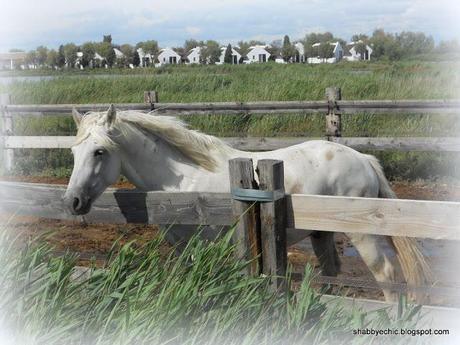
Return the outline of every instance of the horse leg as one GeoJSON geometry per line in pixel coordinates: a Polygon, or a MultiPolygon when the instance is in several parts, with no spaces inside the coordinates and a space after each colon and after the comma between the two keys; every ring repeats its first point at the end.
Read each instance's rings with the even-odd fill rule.
{"type": "Polygon", "coordinates": [[[185,226],[171,225],[161,230],[164,232],[164,237],[169,244],[174,248],[176,256],[179,256],[184,250],[187,244],[193,233],[193,229],[189,226],[185,226]]]}
{"type": "MultiPolygon", "coordinates": [[[[395,273],[395,267],[381,245],[382,240],[387,240],[387,236],[371,235],[366,235],[354,233],[347,233],[346,235],[348,236],[377,281],[385,283],[392,283],[396,282],[395,273]]],[[[398,292],[386,287],[387,288],[382,288],[386,301],[394,302],[398,300],[398,292]]]]}
{"type": "Polygon", "coordinates": [[[319,261],[323,276],[336,276],[340,270],[340,261],[335,247],[334,240],[334,233],[332,232],[316,231],[311,234],[311,240],[313,247],[314,252],[317,257],[319,261]]]}
{"type": "MultiPolygon", "coordinates": [[[[340,270],[340,260],[337,253],[335,246],[334,239],[334,233],[332,232],[315,231],[310,236],[314,252],[319,261],[321,270],[323,275],[335,277],[340,270]]],[[[332,286],[325,284],[323,284],[324,293],[332,293],[332,286]]]]}
{"type": "Polygon", "coordinates": [[[209,226],[199,227],[195,225],[173,225],[163,229],[165,236],[166,241],[172,246],[174,247],[176,255],[179,256],[185,249],[188,243],[193,236],[198,233],[201,240],[210,241],[215,241],[225,232],[225,228],[221,227],[213,226],[209,226]]]}

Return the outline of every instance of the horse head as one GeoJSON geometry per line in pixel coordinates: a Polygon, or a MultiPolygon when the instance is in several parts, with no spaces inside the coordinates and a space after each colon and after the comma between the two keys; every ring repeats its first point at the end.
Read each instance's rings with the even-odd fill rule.
{"type": "Polygon", "coordinates": [[[119,152],[105,142],[100,138],[110,138],[116,119],[116,110],[112,104],[107,112],[99,113],[96,119],[93,114],[91,119],[86,119],[77,110],[73,109],[73,117],[78,127],[77,142],[72,148],[72,152],[74,157],[74,165],[72,173],[63,201],[72,214],[77,215],[85,214],[89,212],[93,201],[103,193],[106,188],[117,181],[121,171],[121,158],[119,152]]]}

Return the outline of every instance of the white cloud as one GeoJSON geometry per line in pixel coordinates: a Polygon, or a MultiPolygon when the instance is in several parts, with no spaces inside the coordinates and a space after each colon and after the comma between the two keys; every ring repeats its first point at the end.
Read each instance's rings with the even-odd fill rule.
{"type": "Polygon", "coordinates": [[[130,27],[136,29],[150,28],[161,24],[166,22],[171,19],[170,18],[169,16],[164,15],[159,17],[157,16],[151,16],[147,14],[137,14],[139,15],[130,16],[127,20],[126,24],[123,26],[128,27],[130,27]]]}
{"type": "Polygon", "coordinates": [[[76,1],[48,0],[33,1],[27,0],[1,0],[0,24],[0,50],[16,47],[29,49],[41,44],[53,46],[70,41],[81,43],[88,40],[100,40],[103,34],[111,33],[115,41],[131,43],[147,39],[156,39],[163,45],[182,44],[189,36],[202,39],[215,39],[224,42],[245,39],[258,38],[268,41],[290,34],[292,39],[303,37],[309,31],[330,31],[347,40],[355,33],[361,32],[370,34],[375,28],[380,27],[392,32],[406,30],[423,31],[439,39],[451,39],[458,36],[460,30],[457,18],[460,13],[460,2],[448,0],[356,0],[352,2],[339,0],[285,0],[281,2],[273,0],[194,0],[190,1],[176,0],[132,0],[128,3],[120,0],[80,0],[76,1]]]}
{"type": "Polygon", "coordinates": [[[185,27],[185,32],[190,35],[197,35],[201,33],[202,31],[202,29],[198,27],[194,26],[189,26],[185,27]]]}

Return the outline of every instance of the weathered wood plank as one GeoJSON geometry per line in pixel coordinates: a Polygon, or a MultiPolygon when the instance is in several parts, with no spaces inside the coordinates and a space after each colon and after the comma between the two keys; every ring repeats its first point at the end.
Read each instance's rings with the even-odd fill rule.
{"type": "Polygon", "coordinates": [[[272,288],[275,290],[287,288],[284,279],[286,273],[287,265],[286,218],[286,204],[284,194],[284,169],[283,162],[279,160],[270,160],[266,159],[258,161],[257,168],[259,179],[259,189],[272,192],[276,191],[283,195],[280,199],[269,202],[260,203],[260,220],[262,253],[262,265],[263,273],[271,277],[272,288]]]}
{"type": "MultiPolygon", "coordinates": [[[[385,289],[391,289],[400,293],[406,294],[408,290],[417,291],[423,291],[431,296],[449,296],[457,299],[460,298],[460,292],[458,288],[454,286],[449,286],[441,285],[439,280],[435,286],[409,286],[405,283],[383,282],[378,282],[372,279],[369,280],[352,277],[347,277],[343,276],[339,277],[334,277],[318,275],[312,278],[312,281],[319,284],[333,285],[343,287],[350,287],[376,290],[385,289]]],[[[292,275],[294,279],[302,280],[302,274],[296,273],[292,275]]]]}
{"type": "Polygon", "coordinates": [[[386,235],[393,236],[402,236],[439,239],[460,240],[460,202],[421,201],[415,200],[389,199],[362,198],[329,196],[318,196],[294,194],[288,198],[288,227],[302,229],[386,235]]]}
{"type": "MultiPolygon", "coordinates": [[[[8,113],[7,106],[11,103],[11,98],[9,94],[0,94],[0,114],[2,118],[2,137],[6,138],[13,135],[13,118],[9,112],[8,113]]],[[[10,171],[12,169],[14,161],[14,151],[6,146],[4,140],[2,140],[1,143],[3,147],[3,161],[4,167],[6,171],[10,171]]]]}
{"type": "MultiPolygon", "coordinates": [[[[294,228],[304,230],[315,230],[362,233],[453,240],[460,240],[460,202],[422,201],[416,200],[360,198],[295,194],[287,197],[287,229],[294,228]]],[[[83,220],[94,223],[112,223],[189,224],[232,225],[235,219],[232,210],[230,193],[204,193],[192,192],[182,193],[160,192],[143,192],[131,190],[120,191],[109,189],[96,202],[92,210],[83,220]]],[[[61,200],[65,186],[9,182],[0,182],[0,210],[25,215],[34,215],[54,219],[82,220],[82,218],[69,215],[64,209],[61,200]]]]}
{"type": "MultiPolygon", "coordinates": [[[[252,202],[241,201],[232,199],[232,208],[235,221],[239,221],[234,230],[234,240],[236,244],[236,256],[247,261],[252,260],[252,264],[247,267],[247,274],[258,276],[261,267],[259,253],[260,255],[260,230],[258,220],[259,207],[252,202]]],[[[254,175],[253,160],[246,158],[236,158],[229,161],[229,175],[231,188],[253,189],[256,185],[254,175]]]]}
{"type": "MultiPolygon", "coordinates": [[[[436,336],[432,335],[432,339],[435,340],[435,344],[440,344],[453,343],[450,341],[457,339],[458,343],[458,321],[460,317],[460,309],[426,305],[428,306],[422,306],[421,311],[422,320],[420,326],[421,329],[433,329],[444,330],[446,329],[450,331],[450,335],[440,335],[436,336]]],[[[398,311],[398,305],[399,304],[367,299],[353,298],[340,296],[326,295],[322,295],[321,300],[329,306],[335,302],[338,306],[348,308],[354,308],[369,312],[384,309],[395,318],[398,311]]]]}
{"type": "Polygon", "coordinates": [[[340,109],[337,102],[341,100],[341,89],[338,87],[327,87],[326,90],[326,97],[328,104],[328,112],[326,115],[326,135],[328,138],[333,137],[341,137],[342,130],[341,115],[340,109]]]}
{"type": "MultiPolygon", "coordinates": [[[[155,103],[155,108],[161,113],[201,113],[205,114],[214,113],[253,113],[257,112],[261,113],[293,111],[306,112],[323,112],[327,111],[327,102],[323,101],[272,101],[268,102],[212,102],[190,103],[155,103]]],[[[460,108],[460,100],[386,100],[352,101],[338,101],[337,104],[344,113],[381,112],[423,113],[427,112],[432,113],[447,113],[459,114],[460,108]]],[[[70,113],[72,108],[75,108],[82,112],[91,111],[99,111],[106,110],[110,104],[55,104],[53,105],[12,105],[8,106],[8,110],[13,113],[41,112],[48,113],[70,113]]],[[[128,109],[150,111],[152,105],[143,103],[124,103],[122,104],[115,104],[116,108],[123,110],[128,109]]]]}
{"type": "MultiPolygon", "coordinates": [[[[33,115],[33,113],[44,113],[44,115],[51,114],[66,116],[70,116],[73,108],[77,109],[79,112],[100,111],[106,111],[110,105],[109,103],[97,103],[95,104],[41,104],[19,105],[15,104],[9,105],[7,109],[12,113],[20,113],[23,115],[33,115]]],[[[116,109],[123,110],[133,110],[150,111],[150,104],[144,103],[124,103],[126,104],[117,103],[115,105],[116,109]]]]}
{"type": "Polygon", "coordinates": [[[109,189],[95,202],[90,213],[83,217],[70,215],[65,209],[61,199],[65,191],[65,186],[38,185],[29,183],[0,182],[0,210],[21,215],[33,215],[53,219],[59,219],[85,221],[89,223],[109,223],[118,224],[133,223],[156,224],[229,225],[233,224],[234,220],[231,210],[231,200],[228,194],[222,193],[200,193],[196,192],[186,193],[151,192],[147,193],[133,190],[117,190],[109,189]]]}
{"type": "Polygon", "coordinates": [[[154,103],[158,103],[158,93],[155,91],[144,91],[144,103],[150,103],[148,104],[154,103]]]}
{"type": "Polygon", "coordinates": [[[5,147],[10,148],[68,148],[72,147],[75,141],[75,136],[11,136],[4,139],[5,147]]]}
{"type": "Polygon", "coordinates": [[[381,151],[385,150],[410,151],[435,151],[458,152],[460,151],[460,138],[454,137],[401,137],[397,138],[381,137],[376,138],[364,137],[354,137],[346,138],[343,137],[339,138],[331,138],[331,141],[348,146],[360,151],[363,150],[374,150],[381,151]]]}
{"type": "MultiPolygon", "coordinates": [[[[378,150],[419,151],[435,151],[460,152],[460,138],[451,137],[441,138],[416,138],[412,137],[384,138],[354,137],[346,138],[330,138],[330,140],[353,148],[359,150],[378,150]]],[[[262,137],[226,137],[221,139],[231,146],[241,150],[254,151],[265,151],[278,149],[302,143],[309,140],[322,140],[322,138],[290,137],[278,137],[274,138],[262,137]]],[[[73,144],[75,137],[71,136],[9,136],[3,138],[5,148],[70,148],[73,144]]]]}

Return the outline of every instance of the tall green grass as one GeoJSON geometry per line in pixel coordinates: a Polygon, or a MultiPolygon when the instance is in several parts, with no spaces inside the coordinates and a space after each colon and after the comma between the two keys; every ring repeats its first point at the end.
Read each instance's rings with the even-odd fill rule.
{"type": "MultiPolygon", "coordinates": [[[[0,236],[0,326],[9,337],[12,344],[102,344],[353,344],[376,342],[375,336],[353,336],[353,329],[413,328],[420,325],[418,308],[402,304],[404,311],[400,316],[392,316],[385,310],[369,313],[356,309],[345,309],[338,298],[335,302],[324,303],[311,286],[312,270],[308,265],[305,271],[305,278],[297,292],[273,293],[269,288],[269,277],[248,277],[240,274],[248,263],[234,260],[234,247],[230,242],[231,232],[216,243],[202,242],[196,237],[189,243],[182,255],[161,257],[158,250],[162,240],[158,238],[140,247],[133,242],[122,246],[115,245],[105,265],[101,268],[93,267],[88,274],[76,278],[75,267],[76,257],[71,255],[58,258],[51,255],[51,248],[37,240],[32,240],[24,246],[7,231],[1,231],[0,236]]],[[[410,337],[385,338],[382,343],[406,344],[410,337]]]]}
{"type": "MultiPolygon", "coordinates": [[[[460,70],[457,63],[400,62],[396,63],[348,63],[316,65],[312,66],[299,64],[281,65],[271,63],[239,66],[172,66],[156,69],[139,69],[134,71],[118,70],[101,77],[87,71],[83,75],[76,72],[55,74],[56,79],[37,82],[13,82],[8,89],[15,103],[60,103],[143,102],[143,90],[157,90],[161,102],[239,101],[284,100],[323,100],[325,87],[334,85],[342,87],[343,99],[441,99],[458,97],[460,86],[460,70]]],[[[286,115],[274,115],[230,116],[226,115],[188,116],[182,118],[194,128],[218,136],[292,136],[321,137],[324,133],[324,116],[308,114],[290,114],[286,115]]],[[[421,114],[384,114],[378,115],[365,113],[343,116],[343,136],[388,136],[392,137],[401,136],[458,136],[460,125],[456,115],[421,114]]],[[[458,155],[449,153],[415,153],[385,152],[375,154],[382,160],[386,174],[391,178],[413,179],[445,176],[460,178],[457,167],[458,155]]],[[[66,150],[17,150],[16,174],[50,174],[67,176],[70,171],[72,159],[66,150]]],[[[70,118],[47,117],[36,118],[26,117],[15,119],[15,133],[19,135],[67,135],[75,133],[75,126],[70,118]]]]}
{"type": "MultiPolygon", "coordinates": [[[[192,128],[221,137],[232,136],[262,136],[277,137],[290,136],[321,137],[324,132],[324,115],[300,115],[291,114],[282,116],[270,115],[238,116],[218,115],[183,117],[184,121],[188,122],[192,128]]],[[[362,114],[343,116],[343,133],[345,137],[358,136],[381,137],[388,136],[426,136],[431,137],[456,136],[460,128],[460,122],[452,122],[452,116],[446,115],[382,115],[362,114]]],[[[406,152],[396,152],[392,151],[380,152],[371,152],[382,161],[386,175],[391,179],[431,179],[439,177],[449,177],[460,179],[460,172],[458,168],[458,154],[454,153],[406,152]]],[[[69,150],[63,149],[37,149],[33,150],[19,149],[15,151],[15,164],[14,173],[22,175],[42,175],[62,177],[69,177],[73,164],[73,158],[69,150]]],[[[76,131],[75,125],[70,117],[55,117],[51,116],[46,118],[19,117],[15,123],[15,131],[17,135],[74,135],[76,131]]]]}
{"type": "Polygon", "coordinates": [[[372,64],[360,63],[354,64],[346,63],[313,65],[296,64],[282,65],[271,63],[267,64],[216,66],[169,66],[164,68],[139,70],[137,74],[109,75],[96,78],[93,74],[85,75],[58,74],[56,79],[37,82],[14,82],[7,88],[16,103],[83,103],[112,102],[142,102],[144,90],[155,90],[159,92],[160,101],[165,102],[234,101],[291,100],[313,100],[324,99],[325,88],[331,86],[341,86],[344,99],[425,99],[429,98],[444,99],[457,97],[460,84],[458,63],[378,63],[372,64]]]}

